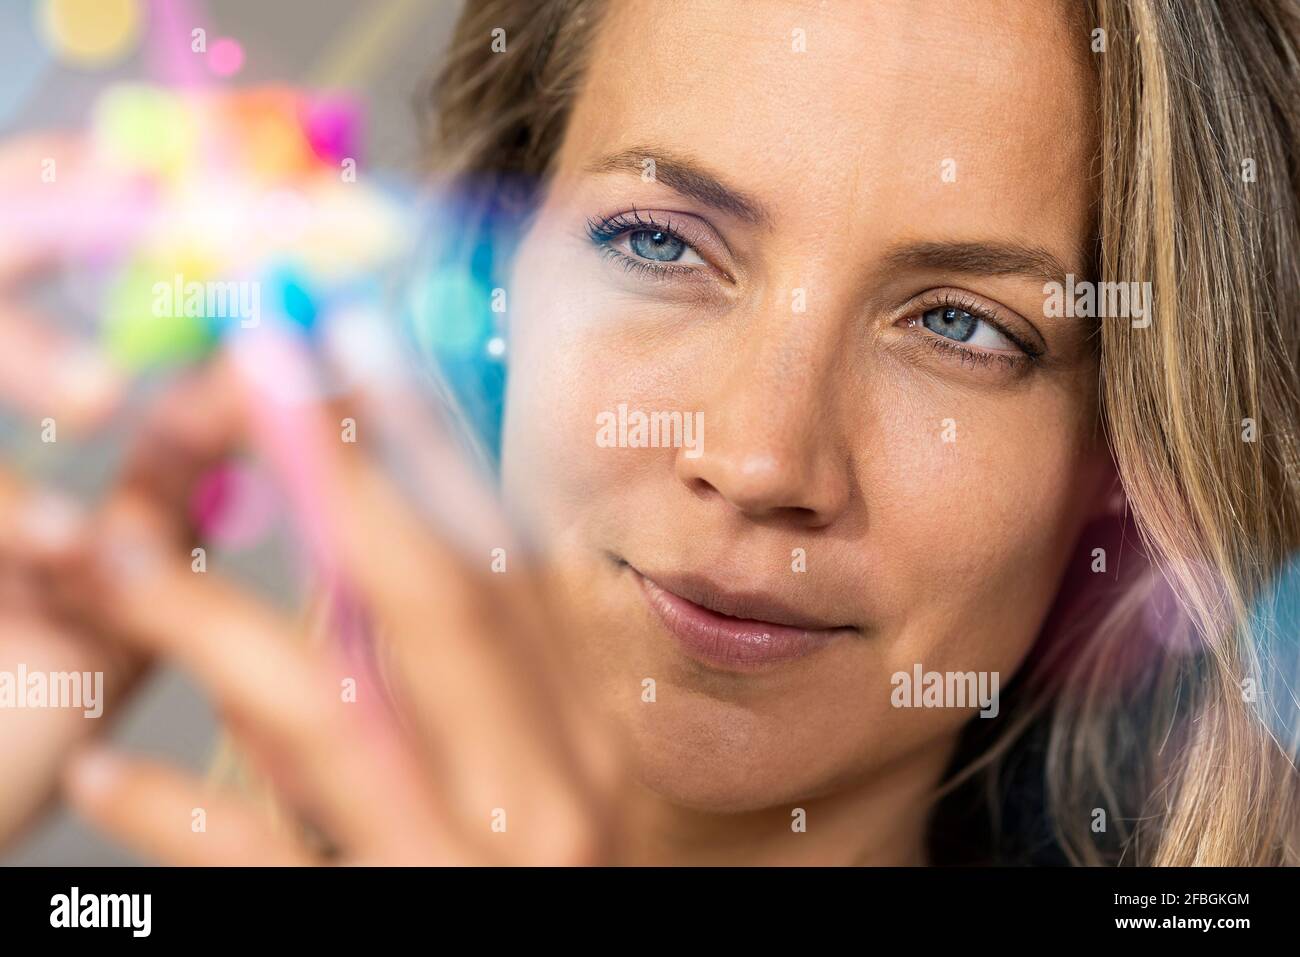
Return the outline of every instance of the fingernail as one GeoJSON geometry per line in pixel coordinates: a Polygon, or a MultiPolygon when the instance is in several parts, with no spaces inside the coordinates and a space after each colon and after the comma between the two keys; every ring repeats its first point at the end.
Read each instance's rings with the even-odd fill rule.
{"type": "Polygon", "coordinates": [[[162,567],[162,557],[156,546],[138,536],[119,533],[109,535],[97,550],[97,564],[110,577],[122,583],[127,583],[146,577],[162,567]]]}
{"type": "Polygon", "coordinates": [[[63,359],[60,363],[57,386],[61,398],[73,405],[76,412],[94,414],[108,406],[119,390],[120,378],[112,366],[92,349],[76,351],[63,359]]]}
{"type": "Polygon", "coordinates": [[[79,793],[91,796],[97,796],[108,793],[120,777],[121,761],[105,747],[93,746],[82,751],[72,758],[69,771],[72,785],[79,793]]]}
{"type": "Polygon", "coordinates": [[[66,548],[75,542],[82,533],[85,521],[83,509],[74,501],[60,494],[48,491],[41,491],[26,504],[19,518],[19,533],[29,544],[50,549],[66,548]]]}

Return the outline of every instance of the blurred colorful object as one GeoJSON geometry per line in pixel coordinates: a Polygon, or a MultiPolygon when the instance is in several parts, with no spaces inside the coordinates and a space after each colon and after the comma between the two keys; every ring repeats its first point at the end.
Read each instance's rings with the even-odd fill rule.
{"type": "Polygon", "coordinates": [[[139,0],[41,0],[36,10],[41,31],[52,52],[61,60],[72,66],[86,68],[99,68],[118,62],[134,51],[142,31],[142,12],[139,0]]]}
{"type": "Polygon", "coordinates": [[[249,463],[233,462],[218,466],[205,474],[196,486],[191,503],[192,519],[203,540],[228,550],[237,551],[253,547],[263,542],[272,530],[280,507],[274,483],[264,471],[249,463]]]}
{"type": "Polygon", "coordinates": [[[410,207],[358,177],[357,163],[364,118],[355,100],[277,86],[235,91],[200,89],[177,90],[141,84],[121,84],[106,89],[93,111],[92,149],[98,169],[139,189],[141,208],[123,226],[114,256],[121,261],[106,293],[103,338],[108,355],[130,372],[200,359],[225,334],[258,327],[266,313],[305,329],[328,318],[338,302],[354,304],[358,282],[409,253],[415,232],[410,207]]]}
{"type": "Polygon", "coordinates": [[[156,174],[172,173],[178,175],[195,162],[198,128],[179,97],[164,89],[144,85],[124,84],[111,87],[99,97],[93,112],[97,144],[103,159],[112,165],[143,173],[156,174]]]}
{"type": "Polygon", "coordinates": [[[244,62],[244,52],[242,46],[237,41],[230,38],[222,38],[215,41],[208,52],[208,60],[209,68],[215,75],[225,78],[231,77],[239,72],[244,62]]]}

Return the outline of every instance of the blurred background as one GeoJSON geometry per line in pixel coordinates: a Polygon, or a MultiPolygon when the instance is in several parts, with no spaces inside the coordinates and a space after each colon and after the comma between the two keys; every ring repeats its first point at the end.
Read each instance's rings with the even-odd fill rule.
{"type": "MultiPolygon", "coordinates": [[[[352,95],[364,106],[364,171],[413,181],[420,163],[417,106],[444,51],[461,4],[456,0],[210,0],[206,3],[163,0],[0,0],[0,144],[30,131],[84,129],[97,96],[110,84],[126,81],[159,82],[156,35],[163,26],[187,38],[196,27],[205,30],[207,50],[184,64],[214,88],[285,84],[352,95]]],[[[169,669],[155,674],[114,724],[111,737],[119,746],[200,770],[207,766],[218,738],[212,712],[195,686],[182,674],[169,669]]],[[[113,438],[63,451],[56,445],[33,446],[34,423],[0,410],[0,459],[76,495],[91,496],[108,481],[115,463],[113,438]]],[[[18,844],[0,853],[2,865],[103,865],[143,863],[106,842],[68,813],[58,809],[18,844]]],[[[277,593],[289,588],[273,545],[230,558],[215,551],[210,563],[277,593]]]]}

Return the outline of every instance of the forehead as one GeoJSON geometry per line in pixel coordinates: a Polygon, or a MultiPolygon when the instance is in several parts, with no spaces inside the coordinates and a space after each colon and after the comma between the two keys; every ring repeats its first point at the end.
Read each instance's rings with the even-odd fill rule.
{"type": "Polygon", "coordinates": [[[1073,256],[1089,223],[1090,191],[1087,179],[1095,147],[1088,25],[1070,15],[1065,4],[1016,0],[796,3],[768,0],[660,0],[645,4],[611,3],[594,39],[585,85],[577,98],[561,157],[561,169],[576,169],[597,156],[648,143],[684,152],[726,175],[729,181],[761,196],[779,221],[797,221],[800,211],[839,216],[849,230],[858,224],[960,236],[992,230],[1034,237],[1073,256]]]}

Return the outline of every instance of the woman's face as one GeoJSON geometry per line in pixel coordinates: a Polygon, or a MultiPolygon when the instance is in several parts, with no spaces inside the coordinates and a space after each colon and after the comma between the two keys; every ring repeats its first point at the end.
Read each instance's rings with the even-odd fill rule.
{"type": "Polygon", "coordinates": [[[614,5],[598,29],[548,195],[520,249],[509,293],[510,377],[503,452],[504,494],[578,619],[567,637],[575,662],[632,736],[640,780],[677,803],[723,811],[768,807],[829,794],[908,767],[937,777],[971,708],[895,708],[895,672],[997,672],[1004,688],[1037,636],[1084,524],[1102,497],[1109,461],[1096,436],[1096,361],[1082,320],[1044,317],[1044,282],[1086,274],[1094,145],[1087,28],[1069,25],[1064,10],[1018,2],[822,4],[669,1],[614,5]]]}

